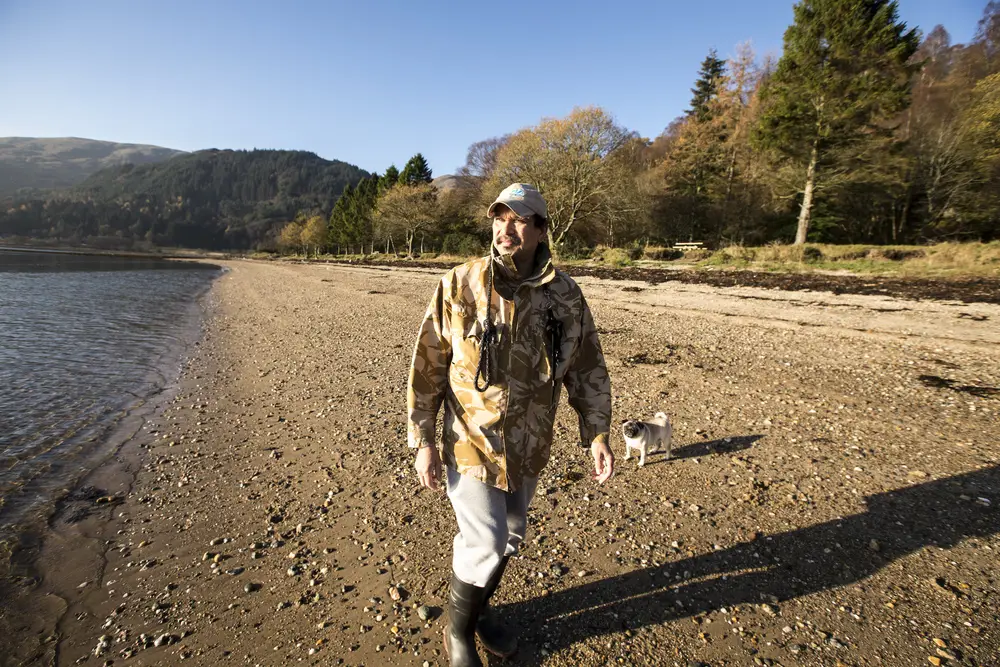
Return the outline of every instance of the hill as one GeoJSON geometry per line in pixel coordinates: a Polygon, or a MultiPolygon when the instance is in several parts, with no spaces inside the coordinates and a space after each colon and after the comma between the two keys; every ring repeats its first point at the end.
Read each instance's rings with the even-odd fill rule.
{"type": "Polygon", "coordinates": [[[158,146],[120,143],[77,138],[40,138],[6,137],[0,139],[0,197],[12,194],[22,189],[40,189],[67,188],[80,183],[97,171],[126,163],[141,164],[161,162],[184,152],[158,146]]]}
{"type": "Polygon", "coordinates": [[[0,209],[0,236],[38,239],[72,245],[83,244],[125,248],[157,246],[174,246],[211,249],[249,249],[268,244],[277,228],[301,212],[318,211],[327,214],[346,186],[370,175],[364,170],[339,160],[327,161],[310,152],[270,150],[241,151],[212,149],[181,155],[162,163],[141,165],[129,164],[102,170],[71,189],[32,197],[10,198],[0,209]]]}

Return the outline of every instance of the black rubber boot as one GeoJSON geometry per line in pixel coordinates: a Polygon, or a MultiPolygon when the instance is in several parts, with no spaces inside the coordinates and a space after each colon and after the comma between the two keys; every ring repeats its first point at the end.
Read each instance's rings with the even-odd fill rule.
{"type": "Polygon", "coordinates": [[[501,623],[497,615],[489,606],[489,601],[496,590],[511,556],[504,556],[485,588],[485,598],[476,628],[476,633],[486,649],[493,654],[505,658],[514,654],[517,649],[517,637],[501,623]]]}
{"type": "Polygon", "coordinates": [[[449,598],[449,622],[444,631],[445,650],[451,667],[484,667],[476,649],[475,634],[477,623],[484,603],[486,589],[463,582],[453,574],[449,598]]]}

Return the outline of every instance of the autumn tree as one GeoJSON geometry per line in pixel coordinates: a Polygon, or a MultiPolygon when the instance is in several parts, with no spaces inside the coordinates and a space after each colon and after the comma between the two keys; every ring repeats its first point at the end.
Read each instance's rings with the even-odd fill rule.
{"type": "Polygon", "coordinates": [[[323,216],[316,214],[308,217],[302,224],[302,230],[300,235],[301,243],[307,257],[311,254],[318,255],[325,247],[327,240],[327,223],[323,216]]]}
{"type": "Polygon", "coordinates": [[[785,32],[783,54],[763,91],[765,107],[756,133],[760,145],[778,150],[788,160],[805,168],[795,242],[802,245],[807,237],[817,186],[847,172],[846,160],[837,159],[870,137],[888,132],[887,124],[908,104],[910,75],[916,67],[908,61],[918,46],[918,33],[897,21],[897,2],[886,0],[801,0],[794,8],[795,21],[785,32]]]}
{"type": "Polygon", "coordinates": [[[955,152],[960,165],[958,179],[953,173],[947,182],[949,186],[948,199],[943,202],[936,216],[930,221],[936,234],[952,237],[996,237],[1000,220],[1000,72],[986,76],[977,82],[971,93],[969,103],[958,117],[958,148],[955,152]]]}
{"type": "Polygon", "coordinates": [[[510,183],[523,182],[535,185],[546,199],[549,216],[549,239],[557,249],[578,229],[607,237],[609,230],[613,239],[615,225],[628,224],[645,216],[649,210],[637,186],[636,177],[638,169],[634,147],[635,135],[616,123],[608,113],[598,107],[576,108],[567,118],[543,120],[539,125],[516,132],[496,153],[496,168],[484,185],[484,203],[510,183]]]}
{"type": "Polygon", "coordinates": [[[715,244],[728,240],[744,240],[749,226],[758,221],[769,196],[762,178],[765,169],[760,153],[753,150],[749,142],[750,130],[758,115],[758,90],[764,71],[757,63],[752,49],[746,45],[740,47],[737,56],[726,63],[725,73],[714,79],[714,89],[705,95],[703,113],[687,115],[674,122],[658,140],[662,154],[652,171],[654,184],[660,182],[653,213],[657,234],[667,240],[703,240],[715,244]]]}
{"type": "Polygon", "coordinates": [[[302,247],[302,233],[305,227],[303,221],[295,220],[287,223],[280,231],[277,244],[280,250],[285,253],[292,253],[301,251],[302,247]]]}
{"type": "Polygon", "coordinates": [[[434,188],[428,183],[420,183],[415,185],[407,185],[401,184],[380,194],[375,205],[373,218],[377,233],[381,238],[389,240],[394,245],[394,238],[402,236],[406,242],[408,256],[413,256],[413,244],[418,234],[425,233],[432,228],[439,215],[439,208],[434,188]]]}

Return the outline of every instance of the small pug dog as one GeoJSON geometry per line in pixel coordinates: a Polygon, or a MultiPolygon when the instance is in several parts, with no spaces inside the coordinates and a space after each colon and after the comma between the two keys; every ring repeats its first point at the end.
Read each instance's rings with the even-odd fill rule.
{"type": "Polygon", "coordinates": [[[651,421],[627,420],[622,425],[622,429],[626,446],[625,460],[631,459],[631,449],[637,449],[640,455],[639,466],[644,466],[647,454],[656,453],[666,451],[666,459],[671,459],[672,428],[665,413],[659,411],[651,421]]]}

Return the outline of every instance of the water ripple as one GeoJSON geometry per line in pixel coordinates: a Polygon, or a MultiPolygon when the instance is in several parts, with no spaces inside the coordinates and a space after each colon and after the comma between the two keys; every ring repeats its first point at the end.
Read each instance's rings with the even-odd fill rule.
{"type": "Polygon", "coordinates": [[[166,263],[114,261],[110,271],[108,261],[54,256],[30,258],[30,267],[23,254],[0,252],[0,506],[4,525],[18,519],[25,511],[51,500],[51,495],[74,480],[67,478],[79,472],[80,462],[100,446],[101,436],[134,404],[159,390],[170,372],[164,365],[176,365],[178,352],[195,315],[194,299],[218,272],[214,267],[180,267],[166,263]]]}

